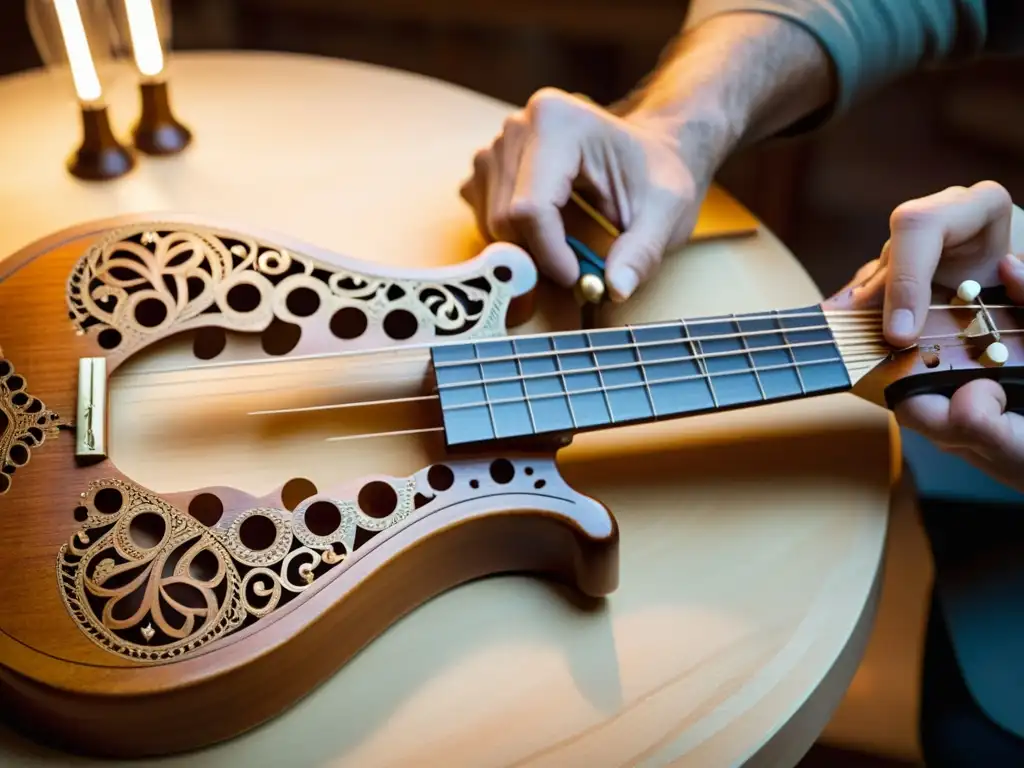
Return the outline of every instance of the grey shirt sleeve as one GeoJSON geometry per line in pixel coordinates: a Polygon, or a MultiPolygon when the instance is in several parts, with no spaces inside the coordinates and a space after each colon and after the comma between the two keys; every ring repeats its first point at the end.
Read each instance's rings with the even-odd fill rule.
{"type": "Polygon", "coordinates": [[[931,66],[947,64],[984,53],[1024,53],[1024,0],[691,0],[686,26],[690,27],[718,14],[739,11],[752,11],[773,14],[799,24],[817,38],[833,62],[836,80],[836,99],[824,115],[815,116],[814,123],[840,113],[869,93],[908,73],[931,66]]]}

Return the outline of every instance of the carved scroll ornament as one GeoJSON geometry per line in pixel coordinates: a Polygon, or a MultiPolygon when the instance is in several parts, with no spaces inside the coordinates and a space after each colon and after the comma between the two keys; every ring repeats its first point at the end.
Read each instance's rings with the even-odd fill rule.
{"type": "Polygon", "coordinates": [[[17,469],[28,463],[33,449],[38,449],[45,441],[56,437],[60,427],[66,423],[60,416],[47,408],[44,403],[29,393],[26,380],[16,372],[12,363],[3,358],[0,350],[0,497],[11,488],[17,469]]]}
{"type": "MultiPolygon", "coordinates": [[[[373,535],[398,524],[415,513],[427,514],[448,504],[445,493],[457,485],[475,495],[488,495],[518,472],[514,463],[500,458],[491,464],[505,474],[489,479],[486,463],[437,465],[404,479],[375,479],[363,485],[356,499],[319,494],[306,498],[291,511],[278,507],[259,506],[238,512],[226,512],[211,526],[131,482],[112,479],[91,484],[74,513],[82,526],[60,550],[57,570],[60,593],[71,618],[94,643],[111,652],[142,662],[157,663],[185,656],[266,617],[304,592],[314,581],[332,578],[343,570],[350,554],[371,543],[373,535]]],[[[523,470],[532,488],[542,489],[556,473],[552,465],[534,463],[523,470]]],[[[218,503],[216,495],[203,491],[192,500],[205,499],[218,503]]]]}
{"type": "Polygon", "coordinates": [[[491,266],[450,282],[392,278],[345,269],[238,234],[224,234],[202,227],[154,222],[116,230],[84,253],[67,281],[68,313],[78,332],[93,334],[102,348],[124,354],[162,336],[204,326],[217,326],[241,332],[260,332],[274,320],[302,326],[314,314],[321,314],[333,337],[344,341],[359,337],[370,327],[381,327],[387,336],[401,342],[422,326],[431,327],[437,336],[491,336],[504,332],[504,319],[511,297],[505,284],[513,277],[507,266],[491,266]]]}

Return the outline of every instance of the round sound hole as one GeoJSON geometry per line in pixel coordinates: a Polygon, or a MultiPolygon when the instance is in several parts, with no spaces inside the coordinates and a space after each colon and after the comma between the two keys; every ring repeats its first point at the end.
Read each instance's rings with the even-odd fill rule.
{"type": "Polygon", "coordinates": [[[364,312],[358,308],[349,306],[338,310],[332,317],[329,324],[330,329],[333,335],[340,339],[349,340],[360,337],[366,330],[368,326],[368,321],[364,312]]]}
{"type": "Polygon", "coordinates": [[[198,521],[208,527],[213,527],[220,519],[223,513],[224,509],[222,501],[216,496],[210,493],[202,493],[193,498],[188,509],[190,515],[198,521]]]}
{"type": "Polygon", "coordinates": [[[95,495],[93,503],[97,511],[106,514],[112,514],[117,512],[121,509],[123,502],[123,497],[120,491],[115,488],[103,488],[95,495]]]}
{"type": "Polygon", "coordinates": [[[97,341],[102,348],[106,350],[113,350],[121,343],[122,339],[120,332],[112,328],[108,328],[100,332],[97,337],[97,341]]]}
{"type": "Polygon", "coordinates": [[[258,552],[270,548],[276,540],[277,530],[273,522],[264,515],[253,515],[243,521],[239,528],[238,533],[241,543],[251,551],[258,552]]]}
{"type": "Polygon", "coordinates": [[[317,536],[326,537],[334,533],[341,526],[341,514],[336,505],[328,501],[316,501],[305,512],[305,523],[310,532],[317,536]]]}
{"type": "Polygon", "coordinates": [[[514,477],[515,473],[515,469],[511,462],[502,458],[492,462],[490,466],[490,473],[492,478],[496,483],[503,484],[509,483],[514,477]]]}
{"type": "Polygon", "coordinates": [[[163,302],[155,298],[147,298],[138,303],[135,309],[135,320],[143,327],[152,329],[157,327],[167,319],[167,307],[163,302]]]}
{"type": "Polygon", "coordinates": [[[298,317],[307,317],[313,315],[318,309],[320,305],[320,297],[315,291],[307,287],[298,287],[291,291],[286,298],[286,307],[293,314],[298,317]]]}
{"type": "Polygon", "coordinates": [[[275,356],[286,355],[296,347],[301,338],[302,330],[300,326],[275,318],[261,336],[261,346],[267,354],[275,356]]]}
{"type": "Polygon", "coordinates": [[[17,467],[24,466],[27,462],[29,458],[29,451],[23,444],[14,444],[9,450],[9,459],[12,464],[17,467]]]}
{"type": "Polygon", "coordinates": [[[193,342],[193,353],[199,360],[210,360],[218,356],[226,348],[227,338],[225,329],[217,327],[200,328],[196,333],[193,342]]]}
{"type": "Polygon", "coordinates": [[[283,486],[281,495],[283,505],[290,511],[294,511],[297,506],[304,500],[313,496],[317,493],[317,489],[316,485],[306,478],[293,478],[283,486]]]}
{"type": "Polygon", "coordinates": [[[373,481],[363,486],[358,496],[358,505],[363,512],[370,517],[377,518],[384,518],[391,514],[397,507],[398,499],[397,493],[389,484],[382,481],[373,481]]]}
{"type": "Polygon", "coordinates": [[[248,283],[240,283],[229,290],[226,298],[229,306],[236,312],[245,313],[251,312],[258,308],[261,299],[261,295],[258,289],[254,286],[248,283]]]}
{"type": "Polygon", "coordinates": [[[430,486],[438,491],[447,491],[454,484],[454,474],[448,466],[440,464],[432,466],[428,471],[427,479],[430,486]]]}
{"type": "Polygon", "coordinates": [[[404,340],[412,337],[416,332],[418,325],[416,318],[409,310],[397,309],[388,313],[384,319],[383,326],[385,333],[391,338],[395,340],[404,340]]]}

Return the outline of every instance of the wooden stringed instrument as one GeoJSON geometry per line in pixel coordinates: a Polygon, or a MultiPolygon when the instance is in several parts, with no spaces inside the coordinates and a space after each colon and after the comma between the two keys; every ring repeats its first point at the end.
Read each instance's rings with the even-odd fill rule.
{"type": "Polygon", "coordinates": [[[821,305],[581,331],[509,335],[529,314],[538,271],[524,250],[494,243],[464,265],[415,271],[393,270],[349,259],[279,236],[231,229],[192,217],[168,215],[156,220],[136,215],[94,222],[34,243],[0,264],[0,564],[0,693],[21,725],[74,752],[123,757],[182,752],[229,738],[272,718],[310,691],[403,615],[461,582],[497,573],[526,572],[567,582],[597,599],[616,590],[618,531],[614,515],[598,501],[575,492],[559,475],[556,452],[578,433],[854,390],[889,407],[913,394],[951,391],[974,377],[1003,381],[1019,404],[1024,310],[984,298],[972,284],[938,290],[920,345],[895,351],[883,342],[879,310],[825,310],[821,305]],[[149,451],[201,456],[193,477],[166,481],[138,460],[149,451]],[[174,348],[187,365],[133,376],[121,387],[117,374],[139,356],[174,348]],[[232,456],[259,462],[264,490],[232,487],[232,456]],[[204,440],[180,441],[175,428],[186,421],[204,440]],[[186,384],[203,388],[204,396],[180,406],[186,384]]]}

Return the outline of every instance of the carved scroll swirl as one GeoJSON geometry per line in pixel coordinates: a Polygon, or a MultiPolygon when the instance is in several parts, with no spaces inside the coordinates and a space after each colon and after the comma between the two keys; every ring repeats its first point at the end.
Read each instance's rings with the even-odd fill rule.
{"type": "Polygon", "coordinates": [[[11,488],[16,470],[29,462],[32,449],[38,449],[47,438],[56,438],[60,426],[67,424],[59,415],[47,409],[43,402],[28,393],[25,379],[15,372],[13,363],[0,357],[0,497],[11,488]]]}
{"type": "Polygon", "coordinates": [[[80,333],[95,334],[100,346],[108,350],[133,349],[152,339],[203,326],[217,326],[242,332],[261,332],[276,320],[301,325],[318,312],[337,338],[348,339],[362,334],[368,324],[430,326],[436,335],[492,336],[503,331],[503,318],[511,297],[504,286],[511,274],[501,266],[449,282],[386,278],[344,269],[240,235],[226,235],[205,228],[155,222],[115,231],[85,252],[68,278],[67,295],[70,319],[80,333]],[[350,331],[338,331],[332,323],[347,309],[350,331]]]}
{"type": "Polygon", "coordinates": [[[70,616],[91,641],[112,653],[141,662],[156,663],[181,658],[267,617],[316,583],[327,583],[345,570],[352,554],[373,546],[374,535],[416,515],[429,515],[456,501],[461,504],[506,493],[581,498],[560,476],[552,458],[469,460],[431,466],[408,478],[374,478],[364,483],[353,499],[341,494],[313,493],[289,511],[272,504],[222,512],[220,519],[200,523],[197,500],[218,498],[206,490],[191,497],[187,512],[128,481],[100,480],[89,486],[75,512],[81,527],[60,550],[57,569],[60,592],[70,616]]]}
{"type": "Polygon", "coordinates": [[[242,577],[222,541],[199,523],[162,500],[127,482],[111,481],[93,484],[83,497],[79,517],[85,509],[83,527],[60,550],[58,574],[64,601],[73,618],[94,642],[107,649],[141,661],[156,661],[178,657],[240,627],[246,618],[239,591],[242,577]],[[157,647],[149,645],[160,635],[157,647]]]}
{"type": "Polygon", "coordinates": [[[324,574],[340,572],[339,565],[357,548],[357,530],[380,531],[408,517],[427,498],[416,492],[416,478],[401,481],[372,483],[389,487],[396,498],[392,510],[380,519],[365,514],[357,502],[318,494],[305,500],[292,512],[281,508],[260,506],[229,514],[210,527],[157,496],[129,482],[114,480],[94,482],[84,494],[76,515],[82,526],[59,551],[58,582],[68,613],[91,640],[107,650],[142,662],[159,662],[183,656],[264,617],[299,594],[324,574]],[[320,536],[309,529],[307,515],[328,506],[341,520],[334,531],[320,536]]]}

